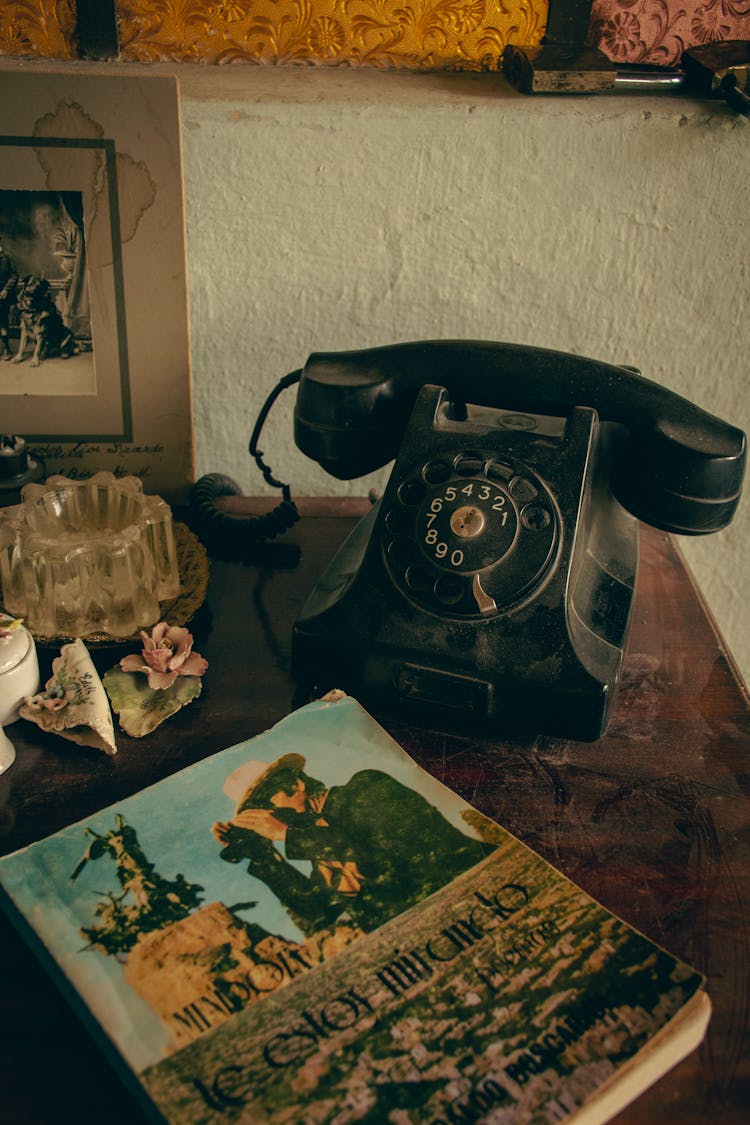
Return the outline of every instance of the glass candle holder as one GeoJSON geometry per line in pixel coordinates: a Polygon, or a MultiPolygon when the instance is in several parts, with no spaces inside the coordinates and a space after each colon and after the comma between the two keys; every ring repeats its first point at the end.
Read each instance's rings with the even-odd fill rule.
{"type": "Polygon", "coordinates": [[[53,475],[44,485],[28,484],[22,491],[22,504],[0,510],[0,579],[5,610],[23,619],[36,635],[85,636],[100,632],[123,638],[159,620],[159,601],[175,597],[180,590],[171,509],[160,497],[144,495],[137,477],[116,478],[110,473],[99,473],[82,483],[53,475]]]}

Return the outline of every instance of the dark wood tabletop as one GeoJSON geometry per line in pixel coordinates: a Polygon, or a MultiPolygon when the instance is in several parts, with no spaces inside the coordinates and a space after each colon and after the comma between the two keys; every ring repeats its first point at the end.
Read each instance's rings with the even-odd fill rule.
{"type": "MultiPolygon", "coordinates": [[[[541,737],[522,740],[486,739],[407,726],[388,715],[375,715],[422,766],[540,853],[611,910],[705,974],[714,1012],[705,1044],[616,1118],[631,1125],[671,1121],[745,1125],[750,1119],[750,1060],[748,1056],[750,868],[750,719],[747,692],[672,539],[646,527],[641,536],[641,566],[624,677],[606,737],[588,744],[541,737]]],[[[0,853],[5,854],[83,818],[212,753],[264,730],[300,703],[289,667],[291,627],[315,581],[365,502],[321,501],[306,504],[304,519],[282,539],[243,564],[212,560],[208,599],[191,624],[197,649],[210,662],[201,697],[148,737],[135,741],[119,731],[116,757],[77,748],[20,720],[9,729],[18,760],[0,779],[0,853]]],[[[0,921],[0,1119],[8,1125],[138,1125],[144,1115],[29,952],[4,919],[0,921]]],[[[98,648],[93,654],[101,672],[114,665],[121,652],[98,648]]],[[[56,652],[42,649],[39,656],[44,677],[56,652]]]]}

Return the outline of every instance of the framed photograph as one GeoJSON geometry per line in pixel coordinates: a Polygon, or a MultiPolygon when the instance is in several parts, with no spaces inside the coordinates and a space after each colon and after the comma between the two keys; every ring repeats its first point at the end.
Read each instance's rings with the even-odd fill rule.
{"type": "Polygon", "coordinates": [[[141,477],[145,489],[173,501],[184,499],[192,474],[190,365],[177,79],[169,77],[81,76],[70,73],[30,73],[0,69],[0,429],[24,436],[51,472],[81,479],[101,469],[141,477]]]}

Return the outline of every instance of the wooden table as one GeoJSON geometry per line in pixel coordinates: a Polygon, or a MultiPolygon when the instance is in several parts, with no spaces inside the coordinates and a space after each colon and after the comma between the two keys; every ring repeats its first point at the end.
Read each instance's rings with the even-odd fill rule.
{"type": "MultiPolygon", "coordinates": [[[[745,1123],[750,1119],[748,917],[750,913],[750,726],[747,692],[670,537],[644,528],[638,589],[624,679],[607,736],[593,745],[543,738],[489,741],[412,728],[387,717],[377,716],[421,765],[539,852],[615,913],[705,973],[715,1013],[704,1045],[618,1117],[620,1122],[745,1123]]],[[[353,524],[358,503],[325,501],[309,504],[302,523],[247,565],[213,561],[207,602],[192,624],[197,648],[210,662],[202,696],[147,739],[135,741],[119,732],[116,758],[81,750],[20,721],[9,730],[19,754],[15,764],[0,780],[0,853],[6,853],[80,819],[205,756],[267,728],[299,702],[288,666],[291,626],[322,567],[353,524]]],[[[8,923],[0,919],[0,1035],[0,1119],[8,1125],[137,1125],[144,1116],[8,923]]],[[[103,671],[121,654],[99,651],[96,660],[103,671]]],[[[41,651],[44,675],[55,652],[41,651]]]]}

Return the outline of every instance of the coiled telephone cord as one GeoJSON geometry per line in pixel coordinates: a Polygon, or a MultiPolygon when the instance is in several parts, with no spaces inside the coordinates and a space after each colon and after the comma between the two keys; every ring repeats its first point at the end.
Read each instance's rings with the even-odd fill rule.
{"type": "Polygon", "coordinates": [[[250,453],[268,484],[282,491],[283,500],[268,513],[256,515],[239,515],[222,510],[216,502],[222,497],[244,495],[234,479],[222,473],[205,474],[191,487],[190,501],[194,528],[209,549],[223,557],[242,557],[258,544],[276,537],[291,528],[301,517],[291,496],[290,485],[276,479],[263,458],[263,451],[257,447],[263,425],[275,400],[284,389],[299,382],[301,369],[282,377],[270,393],[259,412],[248,446],[250,453]]]}

